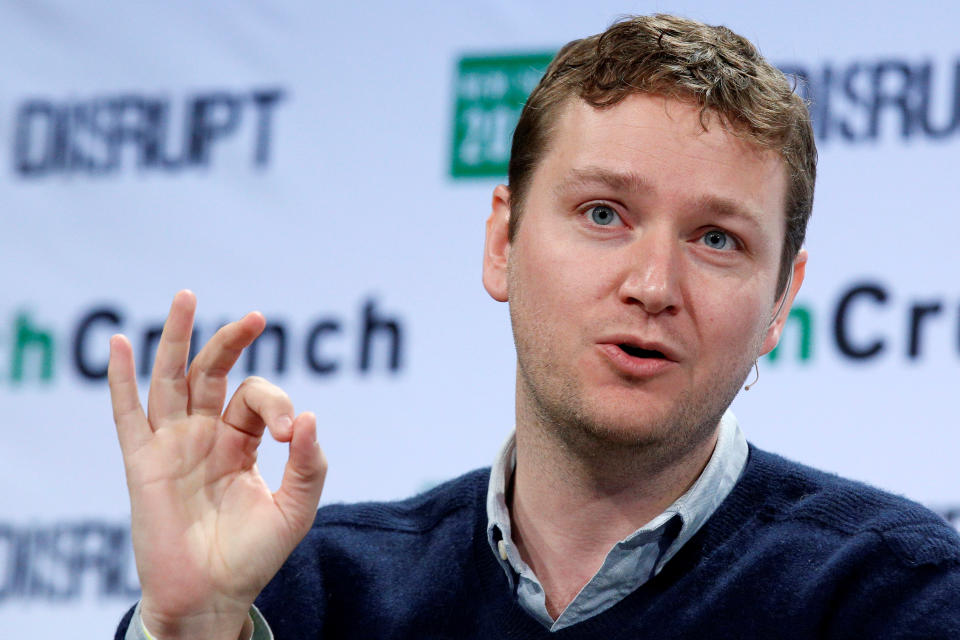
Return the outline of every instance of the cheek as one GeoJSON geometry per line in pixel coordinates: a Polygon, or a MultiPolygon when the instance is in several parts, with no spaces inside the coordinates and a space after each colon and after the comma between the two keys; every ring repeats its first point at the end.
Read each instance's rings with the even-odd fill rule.
{"type": "Polygon", "coordinates": [[[595,323],[596,303],[591,281],[592,275],[588,265],[558,258],[556,254],[542,252],[538,255],[524,254],[523,259],[512,262],[508,271],[510,298],[510,312],[518,350],[526,350],[529,364],[531,358],[541,362],[574,361],[584,336],[595,323]]]}
{"type": "Polygon", "coordinates": [[[513,255],[508,271],[511,293],[523,296],[527,304],[556,310],[565,308],[570,311],[569,307],[592,296],[602,275],[596,267],[596,261],[554,243],[542,242],[523,247],[513,255]]]}
{"type": "Polygon", "coordinates": [[[771,313],[767,311],[765,304],[761,301],[747,295],[726,296],[721,300],[713,300],[704,316],[706,320],[705,325],[707,329],[703,338],[707,344],[720,345],[739,345],[742,351],[751,361],[757,357],[767,332],[771,313]]]}

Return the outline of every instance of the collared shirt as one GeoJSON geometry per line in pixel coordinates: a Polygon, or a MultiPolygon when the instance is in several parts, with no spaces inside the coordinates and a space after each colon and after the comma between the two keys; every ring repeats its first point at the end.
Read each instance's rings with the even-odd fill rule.
{"type": "Polygon", "coordinates": [[[487,496],[488,540],[492,550],[507,575],[511,589],[515,589],[519,604],[550,631],[557,631],[607,610],[653,577],[699,529],[731,491],[745,467],[748,454],[748,445],[735,417],[728,408],[720,421],[716,446],[704,470],[688,491],[647,524],[614,545],[607,555],[601,567],[555,620],[547,612],[543,588],[533,571],[522,559],[511,537],[511,522],[506,500],[506,491],[516,464],[515,434],[511,434],[492,467],[487,496]]]}

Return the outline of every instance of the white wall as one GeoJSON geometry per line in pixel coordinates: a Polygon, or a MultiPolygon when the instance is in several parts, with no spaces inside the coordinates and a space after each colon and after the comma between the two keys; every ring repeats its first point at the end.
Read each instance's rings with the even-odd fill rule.
{"type": "MultiPolygon", "coordinates": [[[[6,273],[0,304],[0,404],[4,409],[0,465],[0,624],[5,636],[47,638],[85,627],[79,637],[108,637],[122,611],[136,599],[136,580],[126,543],[127,498],[102,369],[111,332],[128,332],[139,354],[149,328],[159,326],[174,291],[187,286],[199,295],[198,334],[205,340],[219,324],[255,307],[286,332],[285,370],[276,372],[275,341],[260,344],[256,372],[282,384],[300,408],[316,410],[330,469],[324,501],[393,498],[489,462],[512,425],[513,353],[505,307],[489,300],[479,283],[482,232],[496,178],[461,178],[451,173],[457,93],[471,91],[458,74],[459,58],[521,53],[548,54],[572,38],[600,31],[620,14],[663,9],[727,25],[756,41],[773,62],[811,75],[821,156],[817,198],[807,244],[812,258],[798,302],[813,320],[811,357],[799,358],[800,333],[792,322],[776,362],[762,362],[760,383],[734,404],[749,439],[768,449],[902,493],[960,519],[959,433],[953,395],[960,366],[960,298],[956,226],[960,140],[960,54],[955,35],[960,9],[873,2],[855,6],[821,1],[776,9],[779,3],[747,2],[720,9],[712,2],[388,3],[324,6],[295,3],[78,3],[59,1],[6,4],[0,11],[0,256],[6,273]],[[883,340],[877,355],[854,360],[835,340],[834,319],[842,296],[863,285],[841,320],[853,351],[883,340]],[[915,356],[909,355],[912,316],[922,314],[915,356]],[[396,324],[400,362],[390,369],[393,334],[382,322],[396,324]],[[372,356],[366,372],[358,365],[366,333],[372,356]],[[305,354],[314,333],[313,366],[305,354]]],[[[267,444],[261,466],[276,485],[286,450],[267,444]]],[[[497,155],[497,140],[490,138],[485,153],[497,155]]],[[[476,121],[496,134],[497,121],[476,121]]]]}

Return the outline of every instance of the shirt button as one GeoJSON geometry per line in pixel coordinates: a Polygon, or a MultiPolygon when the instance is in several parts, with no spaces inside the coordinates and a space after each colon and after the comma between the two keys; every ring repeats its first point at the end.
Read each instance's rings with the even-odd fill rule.
{"type": "Polygon", "coordinates": [[[507,561],[507,552],[505,543],[503,539],[499,540],[497,545],[500,556],[502,560],[507,561]]]}

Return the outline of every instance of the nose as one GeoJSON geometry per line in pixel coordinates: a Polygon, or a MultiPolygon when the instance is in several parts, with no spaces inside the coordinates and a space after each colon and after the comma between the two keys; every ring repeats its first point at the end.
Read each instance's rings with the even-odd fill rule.
{"type": "Polygon", "coordinates": [[[636,240],[625,246],[624,266],[618,293],[620,300],[625,303],[639,306],[649,314],[676,313],[682,305],[681,279],[682,259],[680,243],[676,234],[670,230],[649,228],[644,230],[636,240]]]}

